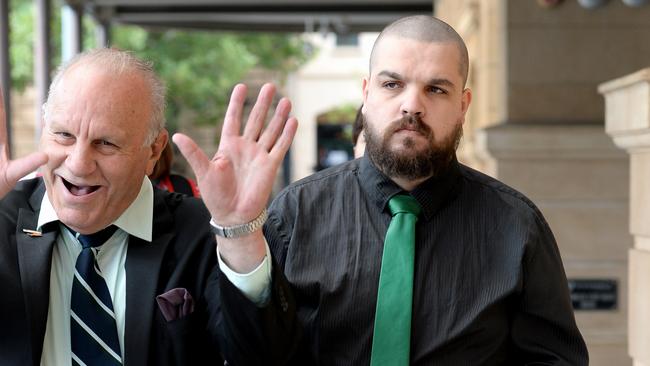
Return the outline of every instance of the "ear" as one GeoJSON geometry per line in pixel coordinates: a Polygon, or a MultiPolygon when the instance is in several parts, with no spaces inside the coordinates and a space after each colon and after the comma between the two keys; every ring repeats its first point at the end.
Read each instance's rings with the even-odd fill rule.
{"type": "Polygon", "coordinates": [[[362,92],[363,98],[362,113],[366,112],[365,108],[367,100],[368,94],[369,84],[370,82],[369,77],[364,77],[362,81],[362,92]]]}
{"type": "Polygon", "coordinates": [[[164,149],[168,142],[169,137],[167,129],[163,129],[159,134],[155,140],[150,146],[151,152],[147,162],[146,171],[146,175],[150,175],[152,173],[156,163],[159,159],[164,149]]]}
{"type": "Polygon", "coordinates": [[[467,88],[463,90],[463,93],[461,99],[461,108],[462,118],[462,122],[463,124],[465,120],[465,116],[470,104],[472,99],[472,94],[471,89],[467,88]]]}

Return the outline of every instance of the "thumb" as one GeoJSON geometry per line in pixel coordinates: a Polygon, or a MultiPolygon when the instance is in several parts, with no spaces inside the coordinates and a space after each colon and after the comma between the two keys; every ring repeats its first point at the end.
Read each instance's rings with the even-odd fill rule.
{"type": "Polygon", "coordinates": [[[172,137],[173,142],[177,145],[181,153],[185,157],[198,180],[199,178],[200,180],[204,173],[208,170],[210,161],[203,151],[200,148],[190,137],[180,133],[175,133],[172,137]]]}

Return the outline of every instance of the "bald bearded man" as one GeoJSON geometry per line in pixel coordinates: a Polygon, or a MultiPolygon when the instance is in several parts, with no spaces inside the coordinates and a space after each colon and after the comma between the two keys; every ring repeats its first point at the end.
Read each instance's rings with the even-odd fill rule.
{"type": "MultiPolygon", "coordinates": [[[[458,163],[455,153],[473,93],[467,88],[468,56],[464,41],[448,24],[429,16],[413,16],[392,23],[379,35],[371,54],[369,75],[362,81],[365,157],[321,172],[290,185],[272,201],[262,235],[259,223],[266,219],[265,208],[271,181],[267,172],[258,172],[260,165],[244,158],[249,151],[271,151],[264,137],[258,138],[261,125],[248,125],[240,137],[238,124],[224,126],[226,148],[216,157],[226,178],[214,182],[222,191],[236,193],[230,199],[212,202],[213,222],[220,231],[225,226],[244,230],[223,232],[217,241],[221,264],[220,290],[227,341],[221,346],[229,361],[237,365],[285,364],[304,365],[588,365],[587,349],[575,322],[566,279],[556,242],[544,217],[531,201],[507,185],[458,163]]],[[[176,141],[199,177],[207,158],[197,158],[196,148],[184,139],[176,141]]]]}

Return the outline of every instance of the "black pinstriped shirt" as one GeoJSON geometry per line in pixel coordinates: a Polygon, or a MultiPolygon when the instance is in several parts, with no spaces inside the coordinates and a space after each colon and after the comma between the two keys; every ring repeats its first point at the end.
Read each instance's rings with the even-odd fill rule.
{"type": "MultiPolygon", "coordinates": [[[[574,320],[565,274],[555,240],[544,218],[531,201],[506,185],[454,161],[446,173],[423,183],[410,193],[423,207],[417,225],[411,339],[411,364],[416,365],[525,365],[587,365],[587,350],[574,320]]],[[[265,234],[275,258],[292,287],[302,331],[295,365],[369,365],[375,308],[384,237],[390,218],[387,202],[394,195],[403,191],[375,168],[366,157],[318,173],[293,184],[278,195],[271,206],[265,234]]]]}

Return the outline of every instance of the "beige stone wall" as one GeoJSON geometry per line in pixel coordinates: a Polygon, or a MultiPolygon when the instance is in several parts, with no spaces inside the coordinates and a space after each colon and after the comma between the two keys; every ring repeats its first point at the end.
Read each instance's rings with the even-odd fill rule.
{"type": "Polygon", "coordinates": [[[635,8],[626,6],[620,1],[609,1],[605,7],[589,11],[573,0],[565,0],[558,6],[548,9],[540,7],[536,1],[494,0],[435,0],[436,16],[453,25],[467,43],[471,60],[470,86],[474,92],[472,111],[468,125],[472,128],[482,128],[501,123],[562,122],[602,123],[604,110],[602,98],[596,91],[598,84],[644,67],[650,62],[650,6],[635,8]]]}
{"type": "Polygon", "coordinates": [[[477,145],[474,131],[500,123],[602,123],[604,110],[602,98],[595,92],[598,84],[646,66],[650,61],[650,43],[647,36],[650,32],[650,6],[631,8],[618,1],[609,1],[605,7],[594,10],[583,9],[576,1],[564,1],[558,6],[548,9],[540,7],[536,1],[476,0],[439,0],[434,2],[437,16],[453,25],[466,41],[470,54],[470,81],[468,85],[474,92],[474,99],[466,122],[465,142],[459,154],[462,160],[477,168],[488,171],[493,170],[493,163],[477,145]]]}
{"type": "Polygon", "coordinates": [[[645,67],[650,61],[650,6],[635,8],[626,6],[620,1],[610,1],[601,8],[590,10],[581,7],[577,1],[566,0],[556,7],[549,9],[541,8],[536,1],[507,1],[508,27],[507,37],[508,49],[508,122],[544,121],[573,122],[602,122],[604,113],[604,103],[597,91],[598,84],[645,67]]]}

